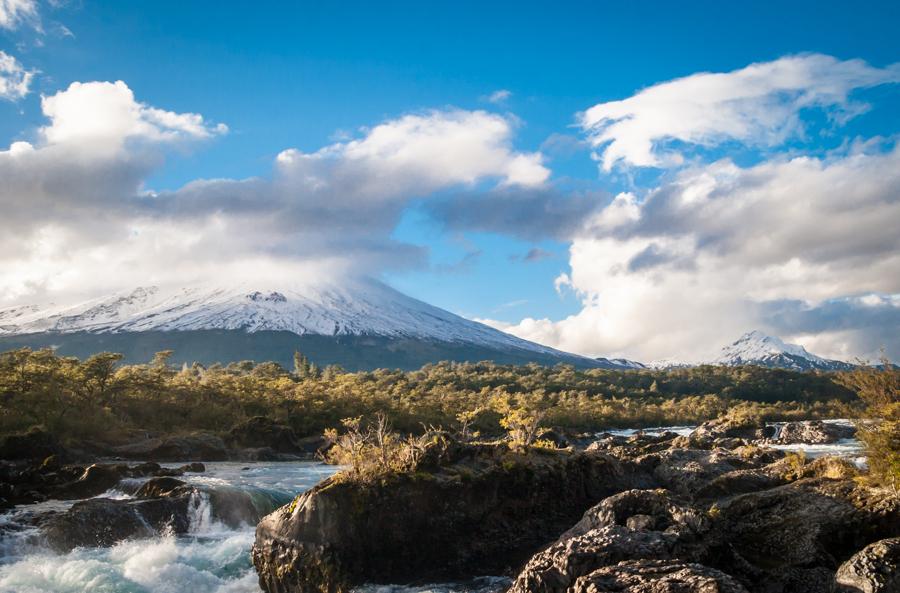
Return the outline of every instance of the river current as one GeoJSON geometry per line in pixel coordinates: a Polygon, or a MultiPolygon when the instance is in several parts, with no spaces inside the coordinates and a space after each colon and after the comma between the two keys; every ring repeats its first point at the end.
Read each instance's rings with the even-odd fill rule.
{"type": "MultiPolygon", "coordinates": [[[[254,540],[255,525],[231,528],[212,520],[208,500],[200,499],[191,512],[189,533],[185,535],[164,534],[150,538],[128,540],[108,548],[80,548],[61,554],[48,550],[39,543],[37,529],[30,526],[29,516],[48,511],[63,511],[75,502],[57,501],[20,506],[0,516],[0,593],[260,593],[249,552],[254,540]]],[[[337,468],[315,462],[269,462],[207,462],[205,472],[185,475],[181,478],[206,490],[218,488],[237,488],[249,493],[262,512],[269,512],[334,473],[337,468]]],[[[440,584],[412,587],[386,585],[362,587],[358,593],[494,593],[503,590],[508,583],[506,579],[486,577],[467,583],[440,584]]],[[[850,441],[829,445],[794,445],[781,447],[787,449],[804,449],[808,455],[837,454],[853,458],[859,455],[859,442],[850,441]]],[[[100,496],[110,498],[130,498],[123,489],[111,490],[100,496]]],[[[694,427],[667,427],[645,431],[675,430],[686,434],[694,427]]],[[[630,435],[636,431],[616,430],[616,434],[630,435]]]]}

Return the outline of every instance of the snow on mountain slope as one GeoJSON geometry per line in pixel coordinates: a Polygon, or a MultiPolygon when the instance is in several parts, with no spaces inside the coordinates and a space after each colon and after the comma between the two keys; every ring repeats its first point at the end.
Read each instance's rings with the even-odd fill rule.
{"type": "Polygon", "coordinates": [[[338,283],[317,284],[283,283],[267,285],[240,283],[225,287],[209,286],[169,289],[146,287],[69,306],[29,305],[0,310],[0,336],[20,335],[51,332],[60,333],[86,332],[103,333],[221,329],[251,332],[268,331],[288,331],[298,335],[347,336],[378,336],[394,338],[414,338],[475,344],[499,348],[517,348],[548,354],[562,354],[558,351],[510,335],[409,297],[379,282],[371,280],[342,280],[338,283]]]}
{"type": "Polygon", "coordinates": [[[795,370],[841,370],[852,368],[851,364],[840,361],[825,359],[810,353],[804,347],[794,344],[789,344],[776,337],[767,335],[759,331],[751,331],[740,338],[735,342],[723,348],[720,355],[710,363],[713,364],[735,366],[749,364],[778,368],[783,368],[795,370]]]}
{"type": "Polygon", "coordinates": [[[610,365],[610,366],[624,369],[643,370],[650,368],[648,366],[640,362],[624,358],[613,358],[599,357],[594,359],[601,363],[610,365]]]}

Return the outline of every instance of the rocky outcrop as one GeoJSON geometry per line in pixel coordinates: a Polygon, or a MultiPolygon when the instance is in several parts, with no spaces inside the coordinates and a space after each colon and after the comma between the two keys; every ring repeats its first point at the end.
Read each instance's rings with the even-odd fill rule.
{"type": "Polygon", "coordinates": [[[835,577],[835,590],[841,593],[900,593],[900,536],[882,540],[869,545],[854,555],[840,566],[835,577]]]}
{"type": "Polygon", "coordinates": [[[65,512],[51,517],[42,528],[42,537],[49,547],[59,552],[67,552],[76,547],[87,546],[91,547],[110,546],[122,540],[137,537],[149,537],[166,530],[176,534],[186,534],[190,527],[189,511],[201,502],[196,498],[192,499],[192,492],[185,491],[174,495],[139,501],[116,500],[99,498],[78,502],[65,512]]]}
{"type": "Polygon", "coordinates": [[[195,433],[187,435],[158,438],[150,438],[113,448],[113,452],[117,455],[129,459],[137,459],[155,461],[221,461],[229,459],[229,452],[224,442],[220,437],[206,433],[195,433]]]}
{"type": "Polygon", "coordinates": [[[6,500],[8,504],[28,504],[50,499],[67,500],[77,500],[100,495],[109,490],[121,486],[124,478],[141,478],[149,476],[180,476],[187,472],[204,472],[205,468],[202,463],[193,463],[177,468],[163,468],[155,462],[147,462],[135,465],[120,464],[95,464],[85,467],[78,465],[62,465],[57,458],[52,456],[42,462],[25,462],[0,464],[0,501],[6,500]]]}
{"type": "Polygon", "coordinates": [[[694,430],[689,437],[693,439],[710,440],[728,438],[743,439],[749,441],[767,438],[774,436],[775,431],[774,427],[767,426],[761,420],[748,417],[740,417],[736,415],[727,415],[706,422],[694,430]]]}
{"type": "Polygon", "coordinates": [[[258,526],[252,556],[264,591],[277,593],[321,591],[335,593],[365,582],[389,583],[467,578],[487,574],[502,574],[520,564],[546,542],[548,534],[564,532],[589,507],[610,494],[626,489],[635,478],[623,464],[607,456],[544,450],[528,454],[512,452],[504,445],[452,446],[440,466],[431,471],[403,474],[369,484],[331,478],[264,518],[258,526]]]}
{"type": "Polygon", "coordinates": [[[866,544],[900,535],[900,498],[859,482],[859,470],[846,460],[825,457],[811,461],[757,444],[772,434],[758,423],[726,420],[712,423],[688,438],[672,434],[601,437],[583,453],[545,450],[514,454],[501,446],[460,446],[442,464],[368,484],[339,478],[328,480],[262,520],[252,555],[263,589],[269,593],[340,593],[362,583],[432,582],[519,570],[509,593],[724,593],[832,593],[839,566],[849,587],[895,569],[892,539],[873,553],[866,544]],[[584,515],[562,527],[565,515],[580,505],[584,515]]]}
{"type": "Polygon", "coordinates": [[[224,439],[227,445],[234,449],[248,449],[255,450],[266,449],[276,454],[290,454],[294,455],[307,453],[298,442],[293,430],[289,427],[278,423],[268,417],[257,416],[233,427],[227,434],[224,439]]]}
{"type": "Polygon", "coordinates": [[[586,512],[582,519],[555,543],[531,558],[520,573],[509,593],[564,593],[574,590],[586,590],[586,583],[581,581],[601,568],[612,566],[622,561],[697,558],[702,558],[714,540],[710,535],[710,521],[704,514],[682,503],[665,490],[629,490],[608,498],[586,512]]]}
{"type": "Polygon", "coordinates": [[[781,426],[769,442],[780,444],[831,444],[843,439],[853,438],[857,432],[854,426],[842,424],[830,423],[819,421],[799,421],[797,422],[788,422],[781,426]]]}
{"type": "Polygon", "coordinates": [[[43,430],[35,428],[21,434],[8,435],[0,440],[0,460],[42,460],[51,456],[62,458],[67,457],[67,451],[53,435],[43,430]]]}
{"type": "Polygon", "coordinates": [[[747,593],[746,589],[735,579],[728,575],[719,571],[699,564],[665,560],[640,560],[621,562],[613,566],[607,566],[577,580],[572,589],[573,593],[747,593]]]}
{"type": "MultiPolygon", "coordinates": [[[[848,557],[884,528],[889,528],[872,508],[855,504],[854,497],[855,484],[850,480],[830,480],[826,478],[812,478],[759,492],[741,495],[721,501],[714,507],[715,531],[728,545],[717,566],[741,580],[753,591],[789,591],[803,582],[809,587],[810,579],[830,581],[840,561],[848,557]]],[[[813,591],[826,589],[808,588],[813,591]]]]}
{"type": "Polygon", "coordinates": [[[256,523],[262,514],[248,493],[234,488],[201,489],[171,477],[150,478],[138,489],[133,500],[94,498],[76,503],[65,512],[53,515],[42,524],[41,534],[46,544],[56,551],[65,552],[80,546],[110,546],[125,539],[153,536],[163,532],[181,534],[195,531],[210,521],[218,521],[232,528],[256,523]]]}

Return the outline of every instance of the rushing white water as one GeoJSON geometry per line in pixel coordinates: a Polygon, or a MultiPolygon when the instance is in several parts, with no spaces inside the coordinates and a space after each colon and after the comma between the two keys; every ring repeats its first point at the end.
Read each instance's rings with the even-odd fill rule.
{"type": "MultiPolygon", "coordinates": [[[[793,452],[802,452],[810,459],[830,455],[848,458],[862,468],[865,464],[865,458],[863,454],[863,445],[856,439],[848,438],[829,444],[813,444],[807,443],[783,444],[767,444],[766,446],[776,449],[793,452]]],[[[672,432],[685,436],[690,435],[697,426],[664,426],[640,429],[612,429],[604,432],[617,436],[629,437],[641,433],[655,436],[667,432],[672,432]]],[[[830,419],[822,421],[825,423],[846,426],[853,426],[853,421],[845,419],[830,419]]],[[[775,428],[774,441],[778,438],[785,422],[773,422],[768,425],[775,428]]]]}
{"type": "Polygon", "coordinates": [[[697,426],[664,426],[660,427],[655,427],[639,429],[612,429],[604,432],[616,436],[630,437],[636,434],[644,434],[653,436],[657,436],[667,432],[673,432],[683,436],[688,436],[697,426]]]}
{"type": "MultiPolygon", "coordinates": [[[[29,518],[38,512],[64,511],[74,503],[57,501],[19,507],[0,516],[0,532],[7,534],[0,538],[0,593],[259,593],[257,578],[248,554],[254,539],[254,525],[248,525],[233,529],[213,520],[208,496],[201,492],[191,501],[190,534],[181,536],[164,534],[151,538],[128,540],[109,548],[78,548],[68,553],[58,554],[44,548],[36,541],[37,530],[29,525],[29,518]]],[[[251,494],[260,505],[272,507],[307,489],[335,471],[335,467],[309,462],[291,463],[208,463],[204,474],[188,474],[181,479],[207,488],[228,487],[241,489],[251,494]]],[[[104,494],[108,498],[130,498],[121,490],[116,489],[104,494]]]]}

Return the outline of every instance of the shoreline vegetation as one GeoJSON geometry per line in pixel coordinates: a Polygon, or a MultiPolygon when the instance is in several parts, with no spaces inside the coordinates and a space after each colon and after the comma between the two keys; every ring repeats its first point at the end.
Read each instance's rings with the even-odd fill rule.
{"type": "Polygon", "coordinates": [[[52,351],[24,348],[0,353],[0,435],[20,433],[39,426],[65,443],[96,442],[119,444],[130,441],[138,430],[165,436],[199,431],[221,433],[260,415],[291,428],[298,438],[319,436],[350,418],[373,419],[382,412],[399,433],[422,434],[431,426],[489,437],[502,436],[513,428],[534,431],[523,424],[538,416],[540,426],[585,432],[606,429],[701,424],[735,407],[769,422],[856,416],[861,408],[851,385],[843,384],[835,373],[805,373],[758,367],[701,367],[653,371],[578,370],[568,365],[545,367],[537,365],[511,366],[486,362],[429,364],[416,371],[384,370],[348,373],[337,367],[319,368],[298,352],[291,370],[272,362],[244,362],[211,366],[170,364],[171,351],[159,352],[149,364],[121,364],[121,354],[100,353],[85,359],[59,356],[52,351]]]}

